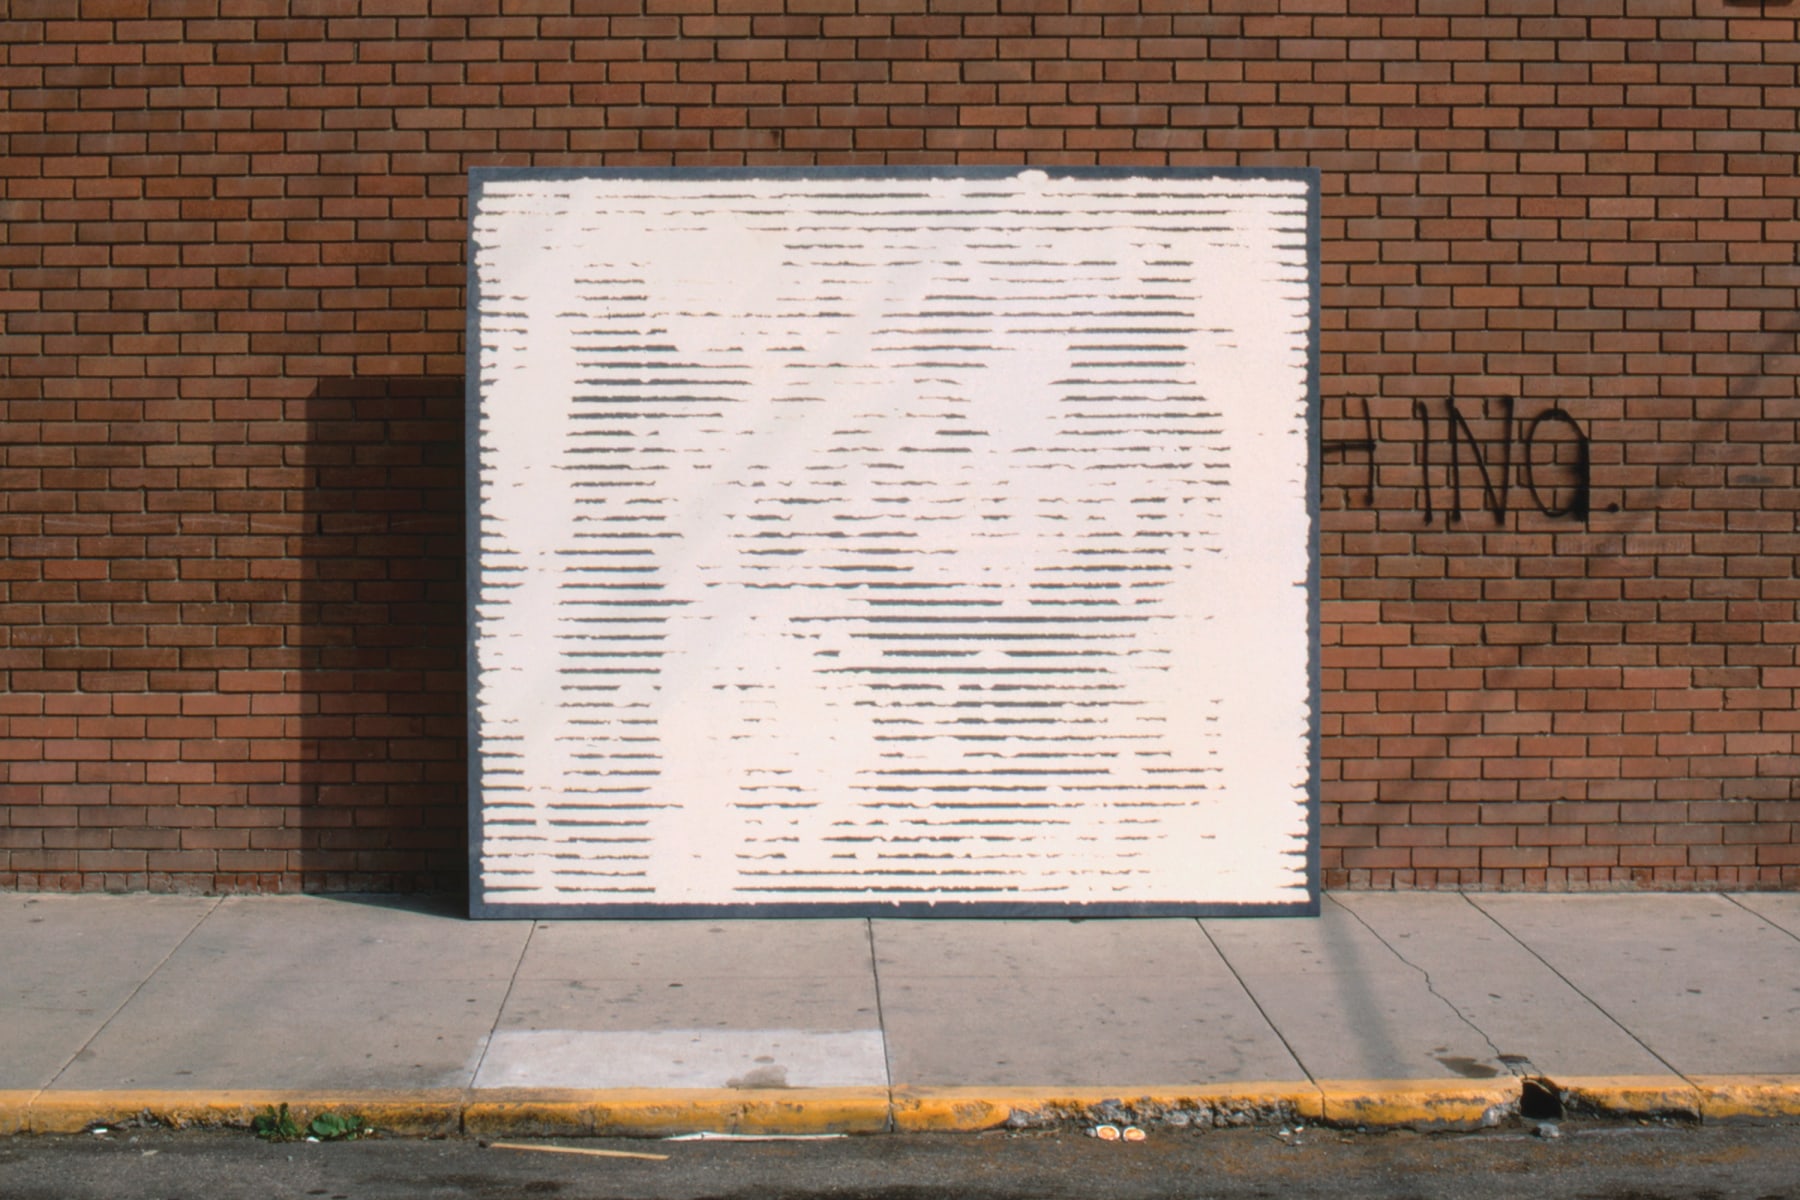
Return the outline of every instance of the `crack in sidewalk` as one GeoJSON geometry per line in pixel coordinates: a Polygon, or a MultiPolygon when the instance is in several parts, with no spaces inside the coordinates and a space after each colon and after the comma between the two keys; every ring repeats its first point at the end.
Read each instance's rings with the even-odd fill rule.
{"type": "Polygon", "coordinates": [[[1513,1061],[1519,1056],[1504,1054],[1488,1035],[1453,1001],[1438,990],[1428,970],[1403,955],[1395,945],[1386,938],[1356,911],[1333,896],[1326,896],[1331,902],[1346,913],[1367,931],[1402,963],[1415,971],[1423,978],[1428,992],[1442,1003],[1465,1025],[1480,1037],[1489,1048],[1494,1059],[1515,1076],[1527,1074],[1518,1068],[1523,1064],[1513,1061]]]}
{"type": "Polygon", "coordinates": [[[896,1132],[895,1108],[896,1104],[893,1062],[893,1050],[886,1026],[886,1018],[882,997],[878,949],[872,918],[864,918],[865,931],[875,1002],[877,1022],[881,1037],[884,1079],[887,1096],[887,1132],[896,1132]]]}

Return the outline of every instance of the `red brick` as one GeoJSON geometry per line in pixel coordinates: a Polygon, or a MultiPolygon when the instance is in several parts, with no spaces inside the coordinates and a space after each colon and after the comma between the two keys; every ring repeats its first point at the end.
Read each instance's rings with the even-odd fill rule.
{"type": "Polygon", "coordinates": [[[1354,438],[1365,410],[1381,438],[1370,463],[1339,455],[1326,466],[1323,523],[1325,783],[1330,880],[1353,886],[1793,886],[1794,657],[1792,372],[1769,316],[1794,307],[1793,220],[1792,22],[1690,12],[1358,13],[1098,11],[890,14],[831,0],[774,7],[735,0],[561,16],[479,5],[426,17],[415,3],[371,5],[331,20],[273,9],[255,20],[202,3],[151,21],[106,0],[44,36],[10,42],[11,170],[0,177],[4,429],[0,433],[0,665],[14,712],[75,722],[9,728],[0,885],[214,887],[454,885],[462,708],[458,598],[430,599],[426,581],[459,578],[460,481],[422,482],[400,446],[458,448],[463,171],[472,163],[1010,162],[1310,164],[1324,171],[1326,436],[1354,438]],[[1495,522],[1465,461],[1462,521],[1449,522],[1442,400],[1453,395],[1490,448],[1509,393],[1521,424],[1558,402],[1588,431],[1596,508],[1586,521],[1538,513],[1513,464],[1509,512],[1495,522]],[[333,788],[341,838],[324,851],[263,820],[268,839],[225,852],[158,841],[168,830],[224,829],[277,812],[245,792],[289,767],[333,788]],[[447,520],[442,538],[324,538],[310,521],[325,479],[382,510],[447,520]],[[376,384],[366,409],[323,395],[333,379],[441,374],[439,425],[403,433],[404,384],[376,384]],[[52,848],[41,841],[74,798],[145,842],[52,848]],[[364,675],[322,673],[308,624],[328,601],[364,675]],[[1438,423],[1431,520],[1418,484],[1416,400],[1438,423]],[[295,570],[308,559],[353,558],[363,575],[295,570]],[[427,736],[382,713],[443,713],[427,736]],[[180,799],[148,810],[132,798],[146,788],[180,799]]]}

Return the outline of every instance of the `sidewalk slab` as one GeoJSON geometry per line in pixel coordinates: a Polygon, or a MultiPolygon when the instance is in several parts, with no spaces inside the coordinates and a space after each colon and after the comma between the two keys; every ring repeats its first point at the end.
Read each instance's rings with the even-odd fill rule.
{"type": "Polygon", "coordinates": [[[1549,1077],[1574,1111],[1716,1120],[1800,1117],[1800,895],[1346,893],[1327,896],[1319,919],[567,921],[470,921],[446,905],[397,898],[0,895],[0,1131],[70,1131],[150,1114],[173,1125],[241,1124],[270,1105],[355,1112],[393,1132],[656,1134],[688,1132],[882,1132],[1137,1122],[1147,1129],[1305,1119],[1368,1125],[1471,1125],[1517,1110],[1524,1074],[1549,1077]]]}
{"type": "Polygon", "coordinates": [[[476,1060],[497,1015],[529,929],[514,925],[469,923],[433,907],[398,900],[368,903],[313,896],[228,898],[219,905],[53,1084],[53,1090],[461,1088],[471,1083],[476,1060]]]}
{"type": "Polygon", "coordinates": [[[1493,1048],[1501,1073],[1563,1077],[1637,1076],[1665,1077],[1670,1085],[1680,1082],[1671,1069],[1465,897],[1459,894],[1351,893],[1330,898],[1353,913],[1427,981],[1429,988],[1457,1011],[1493,1048]]]}
{"type": "Polygon", "coordinates": [[[1494,1048],[1445,998],[1432,992],[1424,973],[1406,963],[1333,896],[1327,896],[1317,920],[1269,918],[1205,921],[1205,928],[1252,997],[1292,1049],[1306,1075],[1315,1080],[1420,1080],[1491,1079],[1509,1072],[1494,1048]]]}
{"type": "Polygon", "coordinates": [[[1796,939],[1800,941],[1800,892],[1784,893],[1741,893],[1729,897],[1736,903],[1748,909],[1796,939]]]}
{"type": "Polygon", "coordinates": [[[697,978],[751,981],[854,976],[865,977],[872,973],[868,923],[861,919],[808,918],[795,919],[539,921],[518,970],[520,980],[599,979],[665,983],[697,978]]]}
{"type": "Polygon", "coordinates": [[[1470,900],[1515,935],[1561,976],[1682,1076],[1732,1074],[1800,1074],[1800,948],[1789,934],[1721,894],[1610,894],[1581,897],[1578,904],[1554,895],[1474,894],[1470,900]]]}
{"type": "Polygon", "coordinates": [[[173,896],[84,896],[15,894],[0,895],[0,956],[0,1024],[7,1032],[0,1040],[0,1089],[37,1089],[47,1086],[134,994],[144,981],[220,902],[213,898],[173,896]]]}
{"type": "Polygon", "coordinates": [[[1192,919],[912,922],[880,919],[873,926],[892,1079],[900,1086],[1105,1087],[1126,1084],[1158,1087],[1306,1077],[1192,919]]]}
{"type": "Polygon", "coordinates": [[[478,1087],[614,1088],[885,1087],[888,1083],[867,924],[859,920],[777,921],[691,921],[540,922],[533,933],[475,1082],[478,1087]]]}

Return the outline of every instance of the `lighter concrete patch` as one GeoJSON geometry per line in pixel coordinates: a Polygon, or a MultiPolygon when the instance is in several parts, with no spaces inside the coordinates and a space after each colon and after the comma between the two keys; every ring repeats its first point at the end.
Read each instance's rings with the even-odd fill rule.
{"type": "Polygon", "coordinates": [[[494,1033],[474,1086],[478,1088],[739,1088],[746,1089],[886,1086],[885,1047],[880,1030],[824,1031],[789,1029],[736,1030],[687,1029],[650,1031],[514,1030],[494,1033]]]}

